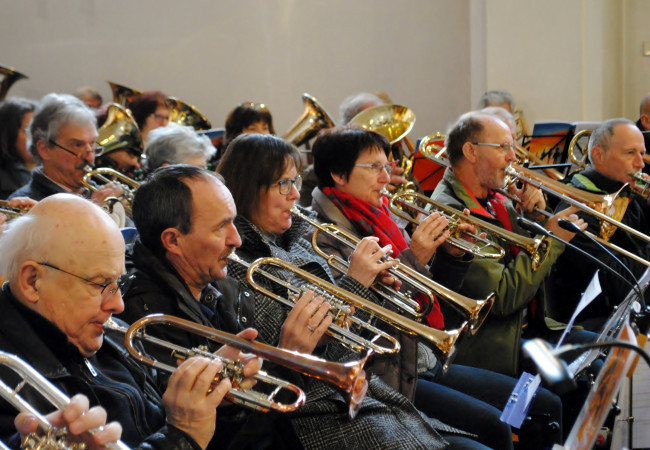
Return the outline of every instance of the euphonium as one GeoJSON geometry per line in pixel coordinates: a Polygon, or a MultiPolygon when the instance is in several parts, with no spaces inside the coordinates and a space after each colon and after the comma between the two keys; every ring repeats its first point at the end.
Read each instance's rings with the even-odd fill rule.
{"type": "MultiPolygon", "coordinates": [[[[423,195],[412,192],[399,192],[391,197],[390,204],[398,203],[413,210],[418,213],[429,214],[434,211],[446,216],[449,221],[450,238],[449,243],[457,247],[481,257],[486,257],[498,259],[505,255],[505,251],[499,246],[486,239],[482,238],[478,235],[470,235],[474,239],[491,244],[494,252],[484,250],[489,247],[479,247],[475,253],[474,248],[477,244],[466,241],[460,237],[464,232],[459,229],[458,225],[464,221],[478,227],[477,233],[485,232],[507,241],[528,253],[532,260],[531,265],[532,270],[538,270],[545,260],[550,247],[548,238],[529,238],[505,229],[473,216],[467,216],[457,209],[433,200],[423,195]],[[430,204],[433,209],[428,211],[421,207],[414,201],[408,199],[415,199],[421,203],[430,204]],[[497,248],[501,252],[496,252],[497,248]]],[[[399,209],[391,207],[392,212],[405,218],[409,215],[399,209]]],[[[418,223],[411,216],[411,221],[418,223]]]]}
{"type": "Polygon", "coordinates": [[[616,193],[602,195],[588,192],[538,174],[531,170],[519,166],[511,165],[506,169],[506,173],[510,176],[531,185],[568,203],[601,220],[601,227],[600,234],[603,239],[609,240],[618,227],[619,228],[646,242],[650,242],[650,237],[620,222],[629,203],[630,199],[619,194],[630,187],[625,185],[616,193]]]}
{"type": "Polygon", "coordinates": [[[140,154],[142,153],[142,140],[139,128],[130,110],[120,104],[114,103],[108,106],[106,120],[98,130],[98,136],[97,141],[102,150],[94,156],[98,158],[111,152],[123,149],[129,149],[140,154]]]}
{"type": "MultiPolygon", "coordinates": [[[[430,311],[434,301],[434,295],[437,295],[468,316],[468,327],[471,334],[475,334],[487,316],[493,304],[495,297],[494,293],[481,300],[474,300],[457,293],[441,285],[428,277],[401,263],[387,271],[410,288],[416,289],[427,297],[429,302],[426,309],[422,309],[410,291],[404,293],[379,283],[375,283],[370,287],[377,294],[401,310],[414,316],[416,320],[423,320],[430,311]]],[[[293,208],[292,213],[311,224],[315,229],[312,235],[312,245],[316,253],[328,261],[331,266],[346,274],[350,263],[335,255],[329,255],[318,246],[318,233],[322,231],[353,250],[361,239],[334,224],[322,224],[302,213],[297,208],[293,208]]],[[[391,257],[385,257],[382,261],[389,261],[391,257]]]]}
{"type": "Polygon", "coordinates": [[[258,381],[272,387],[272,393],[265,394],[249,389],[242,389],[239,385],[243,379],[243,365],[238,361],[231,361],[200,348],[185,348],[170,342],[152,336],[146,333],[146,328],[153,325],[163,325],[175,327],[257,356],[303,374],[334,384],[345,391],[350,397],[350,417],[353,417],[365,396],[367,385],[363,368],[367,356],[361,360],[342,364],[323,360],[314,356],[275,347],[264,343],[247,340],[241,337],[174,316],[159,314],[152,314],[136,321],[127,329],[110,320],[105,323],[105,328],[125,333],[125,345],[130,354],[140,362],[165,371],[173,372],[175,367],[151,358],[134,347],[133,340],[138,339],[172,351],[170,357],[183,359],[192,356],[201,356],[220,359],[224,366],[215,383],[227,377],[231,379],[233,387],[227,396],[228,400],[265,412],[272,410],[282,412],[294,411],[305,402],[305,394],[299,387],[280,379],[272,377],[261,371],[254,377],[258,381]],[[282,390],[292,392],[296,400],[290,404],[279,403],[274,399],[282,390]]]}
{"type": "MultiPolygon", "coordinates": [[[[27,436],[20,448],[27,449],[50,449],[54,450],[77,449],[85,448],[84,444],[78,444],[67,442],[67,429],[53,427],[43,415],[19,395],[22,388],[27,384],[51,403],[57,410],[62,410],[69,404],[70,400],[67,396],[26,362],[15,355],[0,351],[0,364],[14,371],[23,380],[14,388],[9,387],[4,381],[0,380],[0,396],[21,412],[26,412],[34,415],[39,423],[39,427],[46,435],[40,436],[34,433],[27,436]]],[[[112,450],[126,450],[130,449],[123,442],[119,441],[115,443],[109,443],[106,447],[112,450]]],[[[97,430],[88,430],[91,435],[97,430]]]]}
{"type": "Polygon", "coordinates": [[[19,80],[28,78],[27,76],[11,68],[0,65],[0,76],[3,76],[0,80],[0,101],[4,100],[9,90],[13,83],[19,80]]]}
{"type": "Polygon", "coordinates": [[[322,108],[315,98],[307,93],[303,93],[302,97],[304,104],[304,108],[302,114],[283,136],[283,139],[291,143],[296,146],[299,146],[306,143],[322,129],[331,128],[335,126],[334,121],[324,108],[322,108]]]}
{"type": "MultiPolygon", "coordinates": [[[[397,353],[400,349],[400,343],[391,335],[352,315],[352,310],[349,304],[323,287],[313,282],[317,277],[307,272],[307,276],[301,277],[310,284],[306,287],[297,287],[265,270],[259,269],[259,264],[252,268],[255,263],[249,263],[243,260],[234,253],[229,256],[230,260],[247,267],[247,278],[250,285],[258,291],[291,308],[299,298],[303,294],[308,290],[313,290],[315,294],[324,298],[330,305],[330,309],[328,313],[332,318],[332,323],[326,332],[326,334],[338,340],[353,351],[358,352],[369,350],[382,354],[388,354],[397,353]],[[281,286],[286,287],[291,296],[287,298],[278,295],[259,284],[254,277],[256,273],[281,286]],[[388,342],[391,346],[381,345],[375,342],[381,338],[388,342]],[[374,336],[371,338],[360,336],[362,330],[374,336]]],[[[283,267],[296,274],[299,269],[287,262],[283,267]]],[[[261,263],[272,264],[273,261],[261,263]]]]}

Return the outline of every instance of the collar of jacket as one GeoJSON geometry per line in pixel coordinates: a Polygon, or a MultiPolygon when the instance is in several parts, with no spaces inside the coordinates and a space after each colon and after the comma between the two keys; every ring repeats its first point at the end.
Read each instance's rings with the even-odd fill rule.
{"type": "Polygon", "coordinates": [[[475,197],[456,176],[453,171],[452,168],[448,167],[443,176],[443,181],[449,185],[457,198],[473,213],[484,217],[492,219],[494,218],[478,201],[475,197]]]}
{"type": "Polygon", "coordinates": [[[621,189],[626,184],[611,178],[605,175],[591,167],[590,167],[576,174],[570,180],[569,184],[575,187],[591,192],[602,194],[614,193],[621,189]]]}

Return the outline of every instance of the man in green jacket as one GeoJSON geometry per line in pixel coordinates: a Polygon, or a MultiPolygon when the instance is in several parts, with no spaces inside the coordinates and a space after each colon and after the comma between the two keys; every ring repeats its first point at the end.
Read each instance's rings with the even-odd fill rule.
{"type": "MultiPolygon", "coordinates": [[[[472,298],[483,298],[493,291],[497,294],[491,313],[476,335],[467,337],[460,345],[456,362],[487,369],[515,376],[519,373],[519,354],[522,331],[532,317],[528,310],[544,278],[549,272],[552,265],[565,248],[556,241],[546,241],[547,255],[538,268],[534,269],[530,255],[520,247],[492,235],[488,237],[507,251],[502,259],[475,258],[466,275],[461,292],[472,298]]],[[[511,131],[505,123],[496,117],[479,113],[469,113],[462,116],[448,133],[446,145],[451,167],[447,168],[443,178],[432,195],[432,199],[460,210],[468,209],[472,215],[528,238],[528,236],[515,222],[519,214],[512,202],[496,191],[503,186],[507,167],[516,160],[514,141],[511,131]]],[[[542,220],[533,212],[536,208],[545,209],[546,203],[540,191],[528,186],[514,193],[521,198],[523,211],[530,219],[542,220]]],[[[565,240],[569,240],[574,236],[557,225],[558,218],[577,220],[576,216],[571,217],[572,210],[564,210],[551,218],[545,224],[546,228],[565,240]]],[[[580,219],[577,225],[585,227],[580,219]]]]}

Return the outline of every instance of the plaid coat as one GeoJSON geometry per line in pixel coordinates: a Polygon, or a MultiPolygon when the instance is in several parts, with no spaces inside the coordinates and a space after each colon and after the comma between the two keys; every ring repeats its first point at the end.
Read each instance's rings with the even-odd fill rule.
{"type": "MultiPolygon", "coordinates": [[[[436,449],[445,448],[449,445],[435,430],[452,431],[449,427],[420,413],[405,397],[389,387],[378,378],[371,378],[368,392],[355,419],[348,419],[348,402],[344,395],[332,385],[312,378],[304,378],[307,403],[292,415],[292,424],[302,444],[307,448],[401,449],[406,448],[423,448],[436,449]]],[[[331,274],[324,260],[313,253],[310,243],[301,237],[309,224],[295,219],[290,229],[281,236],[266,235],[246,218],[237,217],[235,222],[242,239],[242,245],[237,251],[239,257],[249,262],[261,257],[277,257],[328,280],[332,280],[331,274]]],[[[259,332],[258,340],[277,345],[282,325],[288,313],[287,309],[276,301],[264,295],[256,295],[253,325],[259,332]]],[[[337,342],[333,340],[322,349],[317,349],[319,356],[338,361],[358,360],[359,355],[352,353],[337,342]]],[[[344,276],[339,283],[341,287],[366,297],[371,294],[367,289],[351,278],[344,276]]],[[[246,269],[241,264],[229,264],[229,274],[246,284],[246,269]]],[[[275,267],[263,268],[286,280],[292,276],[285,270],[275,267]]],[[[284,289],[258,278],[259,282],[280,295],[287,295],[284,289]]],[[[291,280],[292,284],[302,284],[301,280],[291,280]]]]}

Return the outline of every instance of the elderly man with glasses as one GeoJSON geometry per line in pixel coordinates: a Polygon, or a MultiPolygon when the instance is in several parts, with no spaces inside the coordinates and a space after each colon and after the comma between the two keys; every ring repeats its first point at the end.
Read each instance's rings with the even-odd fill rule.
{"type": "MultiPolygon", "coordinates": [[[[516,376],[519,372],[519,354],[522,331],[533,317],[527,311],[541,283],[565,247],[557,242],[551,242],[546,258],[536,271],[532,266],[532,258],[525,252],[494,236],[487,236],[507,251],[502,259],[474,258],[464,280],[461,292],[471,298],[483,298],[491,292],[497,294],[490,316],[475,335],[467,338],[460,346],[456,362],[516,376]]],[[[519,215],[512,202],[496,191],[504,186],[506,168],[516,160],[513,137],[511,131],[505,123],[496,117],[479,113],[469,113],[462,116],[449,131],[446,144],[451,167],[446,169],[444,176],[432,195],[432,199],[460,210],[468,209],[472,215],[508,230],[528,236],[517,224],[516,220],[519,215]]],[[[524,215],[540,220],[532,211],[546,206],[543,196],[538,190],[522,189],[517,192],[523,202],[524,215]]],[[[566,210],[547,220],[545,227],[565,240],[569,240],[574,236],[560,228],[557,223],[559,218],[569,218],[571,211],[566,210]]],[[[584,228],[584,224],[580,219],[579,224],[584,228]]]]}
{"type": "Polygon", "coordinates": [[[67,192],[82,195],[100,206],[107,197],[120,197],[123,191],[118,185],[108,184],[92,192],[83,185],[82,180],[86,172],[86,167],[94,164],[97,148],[97,131],[95,114],[80,100],[70,95],[52,93],[45,96],[38,105],[28,128],[30,153],[42,164],[32,172],[32,177],[29,183],[15,191],[9,198],[20,196],[28,197],[38,201],[55,193],[67,192]]]}

